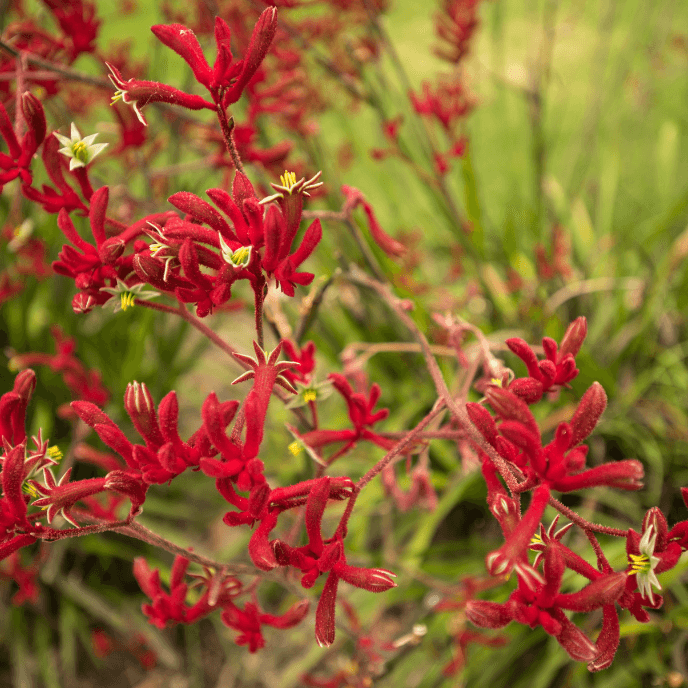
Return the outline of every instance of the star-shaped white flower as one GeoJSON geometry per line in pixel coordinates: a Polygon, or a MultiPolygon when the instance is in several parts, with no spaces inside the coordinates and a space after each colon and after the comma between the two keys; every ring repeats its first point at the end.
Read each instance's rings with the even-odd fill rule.
{"type": "Polygon", "coordinates": [[[252,246],[241,246],[234,251],[228,246],[221,234],[219,234],[219,239],[223,258],[227,263],[239,268],[246,267],[250,261],[252,253],[252,246]]]}
{"type": "Polygon", "coordinates": [[[85,167],[109,144],[105,143],[97,144],[93,143],[98,134],[93,134],[82,138],[76,126],[72,121],[71,126],[71,137],[69,138],[54,131],[54,135],[64,147],[57,151],[70,158],[70,170],[80,167],[85,167]]]}
{"type": "Polygon", "coordinates": [[[125,310],[130,307],[134,307],[134,299],[145,300],[149,300],[160,295],[160,292],[150,291],[143,291],[144,283],[138,284],[129,287],[122,281],[117,279],[117,287],[103,287],[99,290],[111,293],[114,297],[119,296],[120,298],[109,299],[103,306],[105,308],[114,308],[114,313],[125,310]]]}
{"type": "Polygon", "coordinates": [[[654,570],[660,561],[660,559],[654,555],[657,533],[654,533],[654,525],[649,525],[646,529],[639,543],[639,555],[630,554],[632,572],[636,574],[636,579],[638,590],[643,596],[648,598],[653,605],[654,602],[653,597],[652,586],[655,586],[658,590],[662,589],[654,570]]]}

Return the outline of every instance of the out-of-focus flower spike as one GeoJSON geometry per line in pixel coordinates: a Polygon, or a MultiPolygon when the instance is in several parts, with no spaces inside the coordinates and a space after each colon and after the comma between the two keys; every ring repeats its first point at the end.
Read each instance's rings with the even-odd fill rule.
{"type": "Polygon", "coordinates": [[[394,239],[385,232],[380,225],[376,217],[372,207],[368,202],[362,192],[355,188],[344,185],[341,188],[342,192],[346,198],[345,209],[348,212],[352,211],[357,205],[361,204],[368,219],[368,224],[371,236],[376,244],[390,257],[401,257],[406,251],[406,247],[402,244],[394,239]]]}
{"type": "Polygon", "coordinates": [[[0,133],[7,143],[10,154],[13,159],[18,159],[22,152],[21,147],[17,138],[11,121],[4,106],[0,102],[0,133]]]}

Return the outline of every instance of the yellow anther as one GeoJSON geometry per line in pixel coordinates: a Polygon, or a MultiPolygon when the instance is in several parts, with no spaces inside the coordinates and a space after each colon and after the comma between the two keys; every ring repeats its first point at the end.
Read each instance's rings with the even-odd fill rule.
{"type": "Polygon", "coordinates": [[[280,179],[282,186],[289,188],[296,184],[296,174],[293,172],[285,171],[284,175],[280,175],[280,179]]]}
{"type": "Polygon", "coordinates": [[[79,141],[74,143],[72,147],[72,151],[75,157],[85,163],[88,159],[88,146],[83,141],[79,141]]]}
{"type": "Polygon", "coordinates": [[[634,573],[646,572],[650,570],[650,564],[649,557],[644,554],[635,555],[631,553],[629,556],[631,560],[631,568],[634,573]]]}
{"type": "Polygon", "coordinates": [[[232,262],[236,265],[245,265],[248,261],[250,254],[250,247],[242,246],[235,251],[232,257],[232,262]]]}
{"type": "Polygon", "coordinates": [[[316,400],[317,396],[317,391],[314,389],[307,389],[302,392],[303,399],[307,402],[311,402],[316,400]]]}
{"type": "Polygon", "coordinates": [[[49,457],[55,461],[60,461],[63,457],[63,453],[57,445],[53,445],[47,449],[47,453],[49,457]]]}
{"type": "Polygon", "coordinates": [[[29,484],[24,484],[21,489],[33,499],[35,499],[39,497],[39,493],[38,492],[34,486],[29,484]]]}
{"type": "Polygon", "coordinates": [[[298,441],[295,441],[288,445],[288,448],[290,452],[293,456],[296,456],[301,453],[302,449],[302,447],[298,441]]]}
{"type": "Polygon", "coordinates": [[[130,292],[123,292],[121,295],[121,307],[124,312],[130,307],[134,306],[135,295],[130,292]]]}

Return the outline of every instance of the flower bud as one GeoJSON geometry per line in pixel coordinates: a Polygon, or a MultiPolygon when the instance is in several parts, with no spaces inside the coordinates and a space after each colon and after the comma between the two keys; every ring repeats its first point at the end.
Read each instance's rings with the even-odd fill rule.
{"type": "Polygon", "coordinates": [[[38,148],[45,138],[47,129],[47,125],[44,111],[41,103],[36,96],[27,91],[22,95],[21,102],[22,113],[28,127],[33,133],[35,146],[34,151],[38,148]]]}
{"type": "Polygon", "coordinates": [[[570,422],[573,432],[571,442],[571,446],[575,446],[588,437],[598,422],[607,405],[607,396],[602,386],[598,382],[594,382],[581,399],[574,415],[570,422]]]}
{"type": "Polygon", "coordinates": [[[575,357],[579,351],[587,334],[587,321],[585,317],[581,316],[572,322],[567,329],[561,341],[558,354],[558,362],[560,362],[568,353],[575,357]]]}

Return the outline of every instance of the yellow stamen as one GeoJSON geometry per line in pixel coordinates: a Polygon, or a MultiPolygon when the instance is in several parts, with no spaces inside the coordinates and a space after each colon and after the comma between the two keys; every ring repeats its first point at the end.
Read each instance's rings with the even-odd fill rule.
{"type": "Polygon", "coordinates": [[[123,292],[121,295],[121,305],[122,311],[126,311],[127,308],[135,306],[134,299],[135,301],[135,295],[130,292],[123,292]]]}
{"type": "Polygon", "coordinates": [[[281,185],[288,188],[294,186],[296,183],[296,176],[294,172],[290,172],[285,170],[285,174],[280,176],[281,185]]]}
{"type": "Polygon", "coordinates": [[[288,448],[290,452],[293,456],[297,456],[301,453],[302,449],[301,444],[297,441],[295,441],[288,445],[288,448]]]}
{"type": "Polygon", "coordinates": [[[648,555],[642,554],[638,555],[630,554],[631,564],[631,569],[633,573],[639,573],[646,572],[650,570],[650,563],[648,555]]]}
{"type": "Polygon", "coordinates": [[[86,163],[88,160],[88,147],[83,141],[79,141],[74,143],[72,147],[72,151],[75,158],[80,161],[86,163]]]}
{"type": "Polygon", "coordinates": [[[310,402],[315,401],[317,397],[317,393],[315,389],[307,389],[302,392],[303,398],[306,402],[310,402]]]}
{"type": "Polygon", "coordinates": [[[52,445],[54,446],[49,447],[47,451],[48,456],[55,461],[60,461],[63,457],[63,453],[57,445],[52,445]]]}
{"type": "Polygon", "coordinates": [[[29,484],[24,484],[21,489],[33,499],[37,499],[39,497],[39,493],[38,492],[34,486],[29,484]]]}

